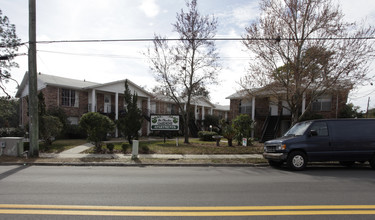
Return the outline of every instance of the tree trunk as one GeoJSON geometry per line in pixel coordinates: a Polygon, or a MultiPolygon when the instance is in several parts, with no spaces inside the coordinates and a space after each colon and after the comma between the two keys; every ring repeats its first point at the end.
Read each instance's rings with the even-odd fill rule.
{"type": "Polygon", "coordinates": [[[232,147],[232,139],[228,139],[228,146],[232,147]]]}
{"type": "Polygon", "coordinates": [[[189,117],[190,119],[189,115],[190,111],[187,110],[187,112],[185,112],[185,116],[184,131],[184,143],[189,144],[189,117]]]}

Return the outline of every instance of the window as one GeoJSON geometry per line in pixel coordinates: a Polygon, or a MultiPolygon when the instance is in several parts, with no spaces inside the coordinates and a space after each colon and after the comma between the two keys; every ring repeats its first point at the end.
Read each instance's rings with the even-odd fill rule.
{"type": "Polygon", "coordinates": [[[318,136],[328,136],[328,131],[327,124],[324,122],[318,122],[314,123],[311,127],[310,130],[315,130],[317,132],[318,136]]]}
{"type": "Polygon", "coordinates": [[[331,105],[332,99],[330,95],[325,95],[327,96],[322,96],[315,100],[312,104],[312,111],[331,111],[331,105]]]}
{"type": "Polygon", "coordinates": [[[74,107],[78,107],[78,92],[74,91],[76,90],[66,89],[62,89],[62,100],[61,105],[63,106],[74,107]]]}
{"type": "Polygon", "coordinates": [[[167,105],[167,113],[170,114],[175,114],[175,112],[174,105],[169,103],[167,105]]]}
{"type": "Polygon", "coordinates": [[[156,103],[154,102],[150,102],[150,112],[151,114],[155,114],[156,112],[156,103]]]}
{"type": "Polygon", "coordinates": [[[251,101],[247,100],[242,100],[240,103],[239,109],[239,113],[250,114],[251,114],[252,110],[252,105],[251,101]]]}

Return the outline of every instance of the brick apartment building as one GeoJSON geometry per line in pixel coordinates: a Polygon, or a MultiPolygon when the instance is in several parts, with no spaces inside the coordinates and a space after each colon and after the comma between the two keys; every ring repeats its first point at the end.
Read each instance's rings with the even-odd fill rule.
{"type": "MultiPolygon", "coordinates": [[[[291,114],[286,101],[275,98],[274,93],[264,87],[259,89],[255,92],[250,94],[244,90],[233,94],[227,97],[230,101],[230,110],[228,118],[230,121],[240,114],[249,114],[255,123],[253,136],[261,141],[265,141],[280,136],[290,128],[291,124],[291,114]]],[[[308,109],[305,103],[310,103],[311,98],[308,93],[303,97],[302,106],[300,113],[305,112],[311,115],[317,115],[323,118],[337,118],[340,112],[346,105],[349,92],[352,87],[348,87],[344,89],[332,90],[312,101],[310,106],[308,109]]]]}
{"type": "MultiPolygon", "coordinates": [[[[119,115],[125,108],[124,98],[125,80],[121,80],[102,84],[102,83],[89,82],[84,80],[79,80],[44,74],[39,73],[37,77],[38,91],[42,92],[44,96],[47,109],[57,107],[63,109],[67,115],[71,124],[78,124],[80,117],[87,112],[99,112],[108,116],[114,120],[118,119],[119,115]]],[[[129,89],[138,95],[138,106],[142,111],[146,118],[151,114],[179,114],[179,110],[172,100],[150,93],[134,83],[128,80],[129,89]]],[[[228,118],[229,107],[213,105],[210,101],[203,97],[195,97],[192,101],[190,108],[194,108],[196,122],[199,123],[205,118],[205,115],[212,114],[225,118],[228,118]]],[[[27,111],[28,105],[26,98],[28,95],[28,76],[26,73],[17,92],[16,97],[20,98],[21,102],[20,107],[20,121],[21,125],[26,125],[28,121],[27,111]]],[[[149,122],[145,119],[140,134],[145,135],[150,134],[149,122]]]]}

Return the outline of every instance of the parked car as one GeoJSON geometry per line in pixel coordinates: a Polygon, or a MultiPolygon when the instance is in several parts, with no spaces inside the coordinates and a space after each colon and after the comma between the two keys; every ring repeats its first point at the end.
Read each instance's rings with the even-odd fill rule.
{"type": "Polygon", "coordinates": [[[306,166],[308,162],[323,161],[339,161],[342,165],[349,166],[353,165],[356,161],[361,162],[369,161],[371,167],[375,170],[375,119],[327,119],[325,120],[316,120],[301,122],[296,124],[280,138],[265,142],[264,147],[264,152],[263,157],[268,160],[271,166],[276,166],[281,165],[285,162],[292,170],[303,170],[306,166]]]}

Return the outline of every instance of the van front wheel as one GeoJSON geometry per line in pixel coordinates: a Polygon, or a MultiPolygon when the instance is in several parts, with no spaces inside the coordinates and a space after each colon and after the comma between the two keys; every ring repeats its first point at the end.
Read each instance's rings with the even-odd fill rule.
{"type": "Polygon", "coordinates": [[[288,155],[287,162],[288,167],[292,169],[297,171],[305,169],[305,168],[307,164],[307,158],[306,154],[300,151],[293,151],[288,155]]]}

